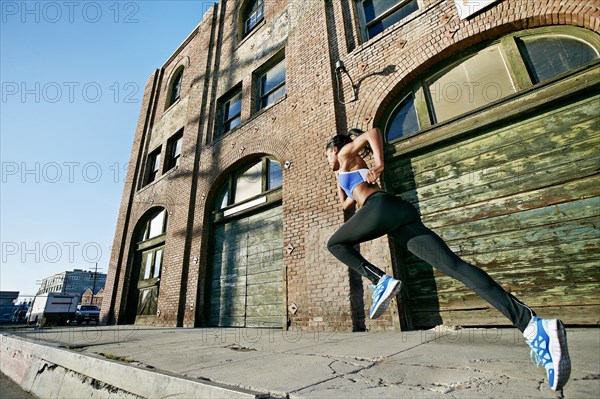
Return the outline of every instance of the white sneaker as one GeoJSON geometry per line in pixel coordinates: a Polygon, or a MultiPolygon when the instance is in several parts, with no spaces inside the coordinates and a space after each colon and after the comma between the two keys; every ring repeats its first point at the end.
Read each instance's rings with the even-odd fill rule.
{"type": "Polygon", "coordinates": [[[532,362],[538,366],[541,364],[546,368],[548,383],[551,389],[556,391],[562,389],[570,377],[571,367],[567,344],[566,331],[561,320],[555,319],[543,319],[533,316],[529,324],[523,333],[529,346],[531,347],[531,356],[532,362]]]}

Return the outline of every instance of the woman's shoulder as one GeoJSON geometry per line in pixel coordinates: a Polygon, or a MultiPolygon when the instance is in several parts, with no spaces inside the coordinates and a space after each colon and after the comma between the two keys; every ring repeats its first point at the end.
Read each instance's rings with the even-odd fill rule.
{"type": "Polygon", "coordinates": [[[353,171],[361,169],[368,169],[368,167],[366,163],[363,158],[359,155],[355,155],[351,157],[345,158],[341,163],[340,171],[341,170],[348,172],[349,171],[353,171]]]}

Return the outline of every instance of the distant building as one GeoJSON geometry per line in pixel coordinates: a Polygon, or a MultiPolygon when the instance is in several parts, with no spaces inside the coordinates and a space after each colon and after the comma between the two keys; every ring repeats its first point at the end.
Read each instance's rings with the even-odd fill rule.
{"type": "Polygon", "coordinates": [[[14,305],[19,295],[19,291],[0,291],[0,306],[10,306],[14,305]]]}
{"type": "Polygon", "coordinates": [[[36,295],[38,295],[50,292],[58,292],[83,295],[87,290],[94,291],[96,295],[100,290],[104,288],[106,280],[106,274],[78,269],[74,269],[73,271],[65,271],[43,279],[39,290],[36,295]]]}
{"type": "Polygon", "coordinates": [[[0,322],[4,322],[9,321],[11,315],[15,308],[15,304],[19,295],[19,291],[0,291],[0,322]]]}
{"type": "Polygon", "coordinates": [[[104,294],[104,289],[100,289],[96,294],[92,294],[92,290],[88,288],[83,294],[81,298],[81,303],[84,304],[92,304],[98,306],[98,308],[101,308],[104,294]]]}

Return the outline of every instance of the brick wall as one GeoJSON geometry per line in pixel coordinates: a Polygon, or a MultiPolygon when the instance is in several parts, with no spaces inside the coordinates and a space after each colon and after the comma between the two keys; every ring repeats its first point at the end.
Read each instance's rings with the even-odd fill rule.
{"type": "MultiPolygon", "coordinates": [[[[316,330],[379,330],[400,329],[398,306],[393,303],[390,311],[376,321],[365,319],[371,299],[365,283],[350,277],[348,269],[328,253],[325,243],[345,218],[339,207],[333,172],[328,171],[323,149],[328,137],[352,127],[366,129],[380,124],[383,111],[393,98],[417,77],[441,61],[471,46],[513,31],[554,24],[571,24],[599,32],[598,9],[594,1],[560,1],[504,0],[466,20],[459,20],[453,1],[419,0],[419,10],[364,44],[358,32],[356,11],[353,0],[265,1],[265,20],[247,38],[240,40],[238,33],[240,1],[221,1],[204,15],[198,27],[157,72],[150,77],[145,89],[118,220],[107,280],[102,319],[104,323],[125,322],[125,315],[132,259],[132,236],[139,221],[148,210],[160,205],[168,209],[169,219],[158,306],[161,311],[154,324],[169,326],[202,326],[203,320],[207,258],[210,242],[210,214],[217,192],[227,175],[246,160],[266,154],[292,161],[292,168],[283,171],[283,245],[291,244],[295,249],[284,257],[286,290],[284,304],[296,303],[298,311],[289,315],[289,327],[316,330]],[[255,72],[283,47],[286,61],[286,96],[265,110],[255,113],[255,72]],[[147,153],[162,145],[163,161],[167,139],[184,127],[181,165],[140,190],[147,153]],[[242,124],[220,139],[215,139],[216,104],[220,97],[240,83],[243,89],[242,124]],[[358,100],[344,105],[338,104],[335,86],[334,65],[340,58],[359,87],[358,100]],[[180,101],[166,108],[168,86],[174,73],[181,65],[185,67],[180,101]]],[[[376,265],[392,273],[392,261],[388,239],[384,237],[361,245],[361,253],[376,265]]],[[[344,99],[350,99],[351,88],[346,78],[344,82],[344,99]]]]}

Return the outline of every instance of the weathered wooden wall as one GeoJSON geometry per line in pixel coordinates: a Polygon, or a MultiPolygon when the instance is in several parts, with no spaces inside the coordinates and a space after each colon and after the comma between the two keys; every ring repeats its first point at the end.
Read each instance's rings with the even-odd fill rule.
{"type": "Polygon", "coordinates": [[[282,210],[280,205],[269,210],[215,226],[214,242],[212,258],[212,284],[209,324],[215,326],[282,327],[283,289],[282,275],[283,259],[282,210]]]}
{"type": "MultiPolygon", "coordinates": [[[[600,179],[598,175],[600,163],[598,148],[600,138],[599,95],[586,95],[541,112],[476,132],[469,136],[395,160],[388,167],[388,176],[393,177],[388,189],[417,205],[425,223],[442,237],[452,249],[467,261],[485,270],[506,289],[531,306],[542,316],[559,316],[567,323],[599,324],[600,320],[600,270],[597,265],[600,258],[600,179]]],[[[460,282],[440,274],[405,250],[397,249],[398,267],[403,269],[408,282],[405,296],[414,327],[440,324],[483,325],[509,324],[508,320],[460,282]]]]}

